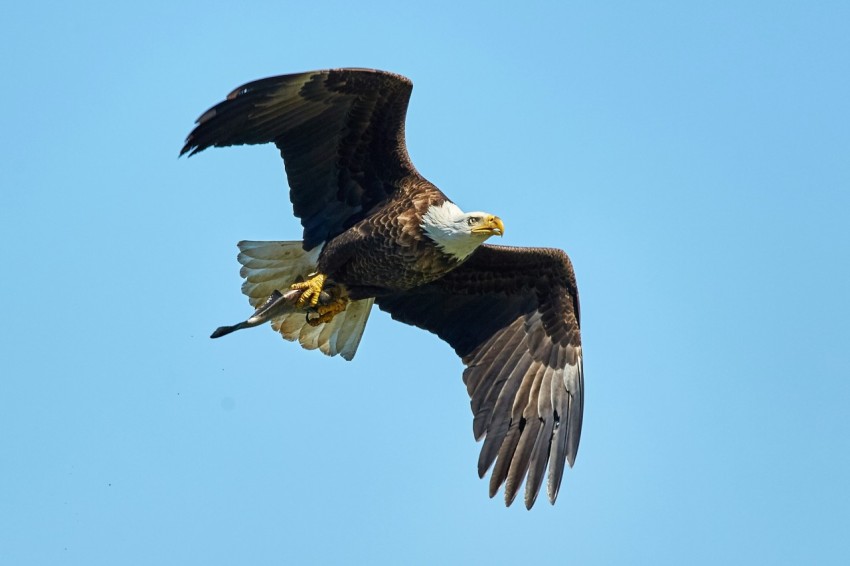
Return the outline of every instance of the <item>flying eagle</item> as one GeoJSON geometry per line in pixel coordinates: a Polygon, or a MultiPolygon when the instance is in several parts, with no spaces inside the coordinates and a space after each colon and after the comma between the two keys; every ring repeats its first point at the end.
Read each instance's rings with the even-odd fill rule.
{"type": "Polygon", "coordinates": [[[303,241],[275,242],[242,241],[239,245],[243,291],[257,311],[252,319],[234,327],[223,327],[213,337],[267,320],[287,340],[298,340],[302,346],[350,360],[354,356],[373,303],[399,321],[428,330],[450,344],[465,365],[463,379],[471,399],[474,437],[484,441],[477,464],[480,478],[491,468],[490,497],[504,484],[505,502],[510,506],[525,478],[525,506],[530,509],[536,500],[548,463],[548,499],[555,503],[566,463],[573,467],[579,445],[583,410],[583,377],[579,303],[575,276],[569,257],[559,249],[510,247],[483,244],[489,237],[505,232],[501,218],[485,212],[464,212],[414,168],[405,146],[404,121],[413,82],[400,75],[368,69],[337,69],[271,77],[240,86],[199,118],[180,153],[192,155],[212,146],[275,143],[284,161],[294,212],[303,225],[303,241]],[[297,299],[294,311],[273,309],[283,296],[297,299]]]}

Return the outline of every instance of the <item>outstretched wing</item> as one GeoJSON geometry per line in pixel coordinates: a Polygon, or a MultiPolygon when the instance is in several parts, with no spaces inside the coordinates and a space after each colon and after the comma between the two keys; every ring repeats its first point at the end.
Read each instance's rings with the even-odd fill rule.
{"type": "Polygon", "coordinates": [[[248,83],[231,92],[224,101],[211,108],[198,119],[181,152],[192,155],[209,147],[273,142],[280,150],[285,163],[295,215],[299,217],[304,228],[304,247],[308,250],[337,235],[366,216],[372,208],[392,193],[401,179],[416,172],[409,159],[404,138],[404,122],[412,84],[406,77],[381,71],[362,69],[338,69],[272,77],[248,83]]]}
{"type": "Polygon", "coordinates": [[[526,478],[525,505],[530,509],[536,500],[548,462],[548,498],[553,504],[558,494],[566,462],[572,467],[578,450],[583,415],[583,378],[579,305],[575,276],[569,258],[562,250],[539,248],[518,248],[486,245],[480,247],[467,262],[440,280],[410,291],[377,298],[375,302],[395,319],[434,332],[453,347],[466,366],[463,377],[469,393],[474,416],[473,429],[476,440],[485,437],[477,466],[481,478],[495,462],[490,481],[490,497],[504,484],[506,505],[512,504],[522,481],[526,478]]]}

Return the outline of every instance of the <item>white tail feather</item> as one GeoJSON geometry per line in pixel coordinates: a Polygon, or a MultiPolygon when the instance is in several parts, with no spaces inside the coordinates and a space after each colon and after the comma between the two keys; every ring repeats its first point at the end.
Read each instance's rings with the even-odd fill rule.
{"type": "MultiPolygon", "coordinates": [[[[273,242],[243,241],[238,244],[240,252],[237,260],[243,265],[240,274],[245,280],[241,289],[249,299],[250,304],[256,308],[267,300],[275,290],[285,292],[296,281],[303,280],[316,270],[316,265],[322,245],[305,252],[300,241],[273,242]]],[[[305,349],[318,349],[329,356],[340,355],[347,360],[352,359],[360,342],[374,299],[351,301],[345,311],[336,315],[330,322],[313,327],[306,323],[305,312],[297,312],[271,319],[272,328],[289,341],[298,341],[305,349]]]]}

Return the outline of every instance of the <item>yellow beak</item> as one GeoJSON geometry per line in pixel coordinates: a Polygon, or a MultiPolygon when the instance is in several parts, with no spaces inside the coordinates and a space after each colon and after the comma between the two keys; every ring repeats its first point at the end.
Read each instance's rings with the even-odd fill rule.
{"type": "Polygon", "coordinates": [[[496,216],[490,215],[484,219],[482,225],[472,230],[473,233],[503,236],[505,229],[502,220],[496,216]]]}

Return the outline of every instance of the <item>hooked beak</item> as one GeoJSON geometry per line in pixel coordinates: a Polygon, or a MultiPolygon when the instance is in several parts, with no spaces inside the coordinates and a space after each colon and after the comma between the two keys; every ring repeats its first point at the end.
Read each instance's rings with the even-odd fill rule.
{"type": "Polygon", "coordinates": [[[481,234],[485,234],[489,236],[497,235],[499,236],[503,236],[505,230],[503,222],[499,217],[491,215],[486,218],[482,224],[482,225],[472,230],[473,233],[481,234]]]}

